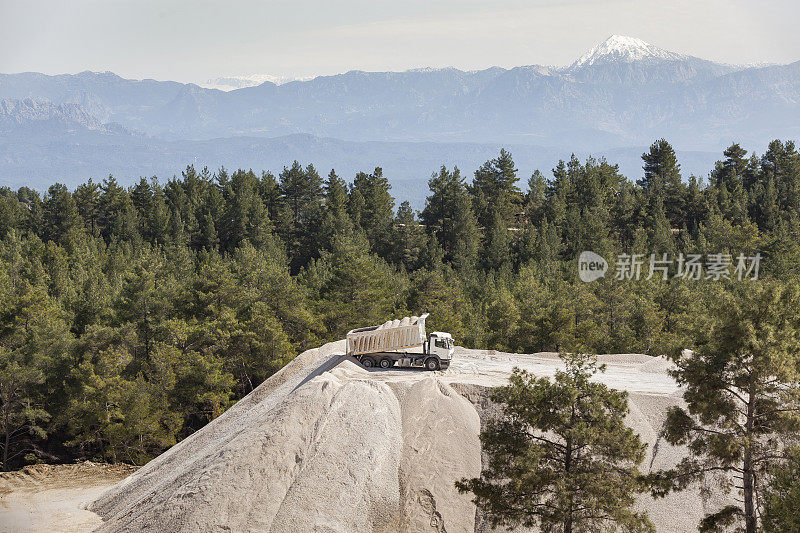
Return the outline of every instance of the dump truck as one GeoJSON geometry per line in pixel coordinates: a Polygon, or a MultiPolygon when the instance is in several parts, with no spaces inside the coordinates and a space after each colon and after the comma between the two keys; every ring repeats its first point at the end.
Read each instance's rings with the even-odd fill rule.
{"type": "Polygon", "coordinates": [[[349,331],[347,335],[347,355],[354,357],[366,368],[377,367],[387,369],[393,367],[421,367],[432,371],[448,368],[454,349],[453,337],[447,332],[433,332],[426,338],[425,321],[429,314],[425,313],[418,317],[414,316],[389,321],[381,325],[360,328],[349,331]]]}

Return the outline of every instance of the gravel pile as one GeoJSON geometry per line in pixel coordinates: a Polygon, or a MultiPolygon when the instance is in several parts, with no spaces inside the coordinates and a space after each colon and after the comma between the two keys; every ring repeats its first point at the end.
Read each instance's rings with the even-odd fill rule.
{"type": "MultiPolygon", "coordinates": [[[[457,493],[454,481],[479,474],[482,462],[479,438],[481,424],[496,411],[488,400],[490,387],[501,384],[515,364],[549,376],[560,362],[550,354],[525,356],[460,349],[449,371],[432,373],[416,370],[366,370],[344,354],[344,340],[306,351],[213,422],[175,446],[102,495],[89,508],[105,519],[98,531],[251,531],[256,532],[319,531],[323,532],[396,531],[474,532],[486,529],[469,496],[457,493]]],[[[605,357],[610,371],[604,378],[631,392],[629,424],[648,444],[648,456],[642,469],[671,467],[684,456],[685,450],[667,445],[660,436],[667,409],[681,401],[677,387],[669,384],[668,362],[639,355],[605,357]]],[[[655,501],[643,496],[638,505],[649,512],[659,531],[695,531],[702,514],[725,503],[721,496],[704,503],[697,488],[655,501]]]]}

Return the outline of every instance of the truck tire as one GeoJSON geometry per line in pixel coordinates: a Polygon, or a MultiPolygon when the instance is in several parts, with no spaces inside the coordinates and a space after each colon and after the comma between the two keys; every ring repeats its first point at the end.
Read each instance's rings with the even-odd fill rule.
{"type": "Polygon", "coordinates": [[[439,370],[440,366],[438,359],[434,358],[435,357],[431,357],[425,360],[425,367],[427,370],[434,371],[439,370]]]}
{"type": "Polygon", "coordinates": [[[384,358],[380,360],[379,365],[382,369],[387,369],[392,367],[394,363],[394,361],[389,358],[384,358]]]}
{"type": "Polygon", "coordinates": [[[362,366],[366,368],[371,368],[375,367],[375,362],[373,358],[369,357],[362,357],[361,362],[362,366]]]}

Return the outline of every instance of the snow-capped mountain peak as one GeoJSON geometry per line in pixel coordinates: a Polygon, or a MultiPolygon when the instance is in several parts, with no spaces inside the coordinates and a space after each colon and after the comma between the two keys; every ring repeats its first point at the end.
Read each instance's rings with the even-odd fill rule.
{"type": "Polygon", "coordinates": [[[569,67],[570,70],[605,62],[628,62],[662,60],[684,60],[686,56],[665,50],[637,38],[619,35],[613,35],[598,45],[594,47],[582,56],[569,67]]]}

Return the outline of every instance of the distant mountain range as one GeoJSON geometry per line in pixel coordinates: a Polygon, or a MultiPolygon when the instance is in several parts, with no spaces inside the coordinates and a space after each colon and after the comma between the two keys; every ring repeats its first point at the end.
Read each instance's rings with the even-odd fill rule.
{"type": "MultiPolygon", "coordinates": [[[[613,154],[632,161],[656,138],[665,137],[679,149],[695,151],[683,169],[706,173],[720,150],[734,140],[759,151],[773,138],[800,139],[800,63],[751,67],[728,65],[670,52],[630,37],[612,36],[567,67],[528,66],[467,71],[452,68],[386,72],[355,72],[276,84],[272,82],[227,91],[168,81],[124,79],[110,72],[52,76],[36,73],[0,74],[0,183],[42,185],[57,179],[73,182],[114,172],[123,182],[170,166],[169,175],[189,163],[276,169],[295,158],[339,169],[400,165],[398,180],[425,180],[440,163],[459,162],[465,168],[472,163],[467,154],[489,154],[501,145],[514,146],[521,169],[534,164],[547,171],[557,159],[575,153],[613,154]],[[287,147],[300,145],[307,153],[296,153],[287,147]]],[[[622,169],[638,177],[638,161],[629,169],[623,160],[622,169]]]]}
{"type": "Polygon", "coordinates": [[[202,87],[210,89],[218,89],[223,91],[227,91],[260,85],[266,82],[270,82],[279,85],[293,81],[306,81],[314,78],[313,76],[307,77],[292,77],[276,76],[265,74],[255,74],[255,75],[219,77],[207,80],[205,83],[198,84],[202,87]]]}

